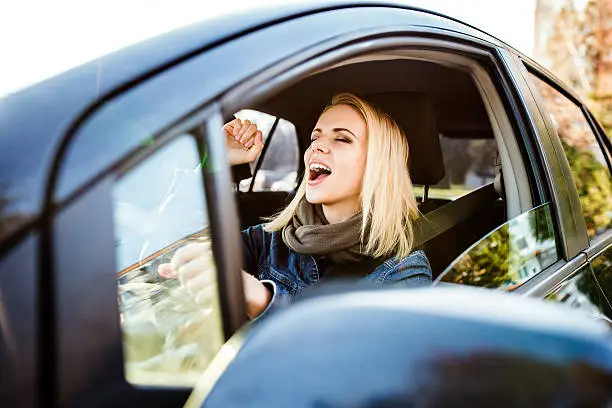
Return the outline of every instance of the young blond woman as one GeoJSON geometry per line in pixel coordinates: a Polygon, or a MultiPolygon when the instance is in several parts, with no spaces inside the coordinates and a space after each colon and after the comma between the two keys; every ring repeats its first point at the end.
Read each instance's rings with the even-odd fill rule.
{"type": "MultiPolygon", "coordinates": [[[[379,284],[400,283],[411,286],[430,284],[432,276],[430,265],[422,250],[413,251],[413,221],[419,214],[408,170],[408,146],[406,138],[398,126],[388,115],[355,95],[342,93],[335,96],[319,117],[311,136],[311,144],[304,155],[306,169],[304,177],[293,200],[272,221],[242,230],[244,263],[243,280],[248,316],[257,317],[283,298],[297,296],[304,288],[330,277],[352,277],[379,284]]],[[[205,272],[211,253],[200,244],[192,244],[177,251],[171,264],[159,270],[163,274],[176,274],[194,297],[206,299],[214,288],[212,274],[205,272]]],[[[247,120],[236,119],[224,126],[229,162],[233,165],[253,162],[263,148],[262,135],[255,125],[247,120]]]]}

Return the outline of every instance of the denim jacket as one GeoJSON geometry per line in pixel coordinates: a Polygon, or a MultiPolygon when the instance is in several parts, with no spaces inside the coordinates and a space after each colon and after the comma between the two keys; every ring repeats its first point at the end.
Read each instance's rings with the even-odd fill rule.
{"type": "MultiPolygon", "coordinates": [[[[255,276],[273,291],[272,301],[264,313],[274,304],[292,299],[301,293],[303,289],[317,283],[321,278],[316,260],[313,256],[295,252],[287,247],[283,241],[281,232],[268,233],[263,230],[263,223],[242,231],[243,243],[243,263],[245,271],[255,276]]],[[[406,286],[421,286],[430,284],[432,280],[432,274],[430,265],[425,254],[422,250],[417,250],[401,260],[393,258],[387,259],[370,273],[359,280],[370,282],[380,285],[392,284],[400,284],[406,286]]]]}

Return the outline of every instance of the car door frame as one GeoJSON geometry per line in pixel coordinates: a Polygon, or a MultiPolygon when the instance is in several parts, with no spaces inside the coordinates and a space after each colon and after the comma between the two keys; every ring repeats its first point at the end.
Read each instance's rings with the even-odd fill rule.
{"type": "MultiPolygon", "coordinates": [[[[341,61],[351,55],[364,52],[362,45],[368,44],[367,54],[371,52],[374,42],[382,38],[380,30],[361,30],[317,45],[279,62],[279,64],[257,73],[223,95],[218,101],[223,113],[223,117],[230,117],[232,113],[248,106],[255,105],[288,86],[319,67],[327,65],[332,61],[341,61]]],[[[383,34],[391,45],[395,39],[394,48],[401,44],[406,47],[423,45],[423,40],[429,41],[429,45],[435,44],[439,46],[446,44],[446,50],[473,56],[477,54],[491,58],[497,69],[494,82],[503,88],[505,95],[500,95],[504,102],[512,104],[504,112],[512,119],[517,119],[515,133],[518,143],[530,143],[528,149],[533,147],[538,134],[532,120],[522,120],[529,117],[530,111],[524,107],[516,89],[511,86],[515,74],[509,74],[512,69],[504,60],[505,48],[488,42],[480,38],[472,37],[463,33],[454,32],[450,33],[438,27],[421,27],[409,29],[394,27],[383,34]]],[[[543,184],[545,179],[536,177],[538,184],[529,186],[535,193],[534,206],[547,201],[550,187],[543,184]]],[[[199,383],[207,385],[197,392],[199,398],[204,399],[214,383],[222,373],[221,369],[214,372],[206,372],[199,383]]],[[[538,162],[549,158],[532,157],[538,162]]],[[[529,151],[534,154],[540,154],[541,150],[529,151]]]]}
{"type": "Polygon", "coordinates": [[[589,240],[578,193],[576,189],[570,166],[545,103],[542,99],[529,75],[534,75],[540,78],[577,106],[584,115],[601,147],[602,145],[601,135],[593,124],[593,118],[579,98],[569,90],[556,78],[533,61],[521,55],[513,54],[510,61],[516,66],[520,76],[519,80],[535,120],[539,122],[539,127],[541,134],[541,140],[550,143],[549,154],[551,161],[556,161],[558,167],[561,171],[551,171],[551,185],[565,191],[560,197],[564,199],[561,205],[556,205],[563,210],[558,215],[571,222],[576,229],[568,229],[561,237],[572,246],[566,244],[565,262],[561,261],[542,274],[526,284],[516,291],[527,295],[544,297],[563,285],[566,281],[574,277],[577,271],[590,261],[596,255],[612,245],[612,230],[605,233],[594,242],[589,240]],[[553,182],[555,175],[558,182],[553,182]]]}

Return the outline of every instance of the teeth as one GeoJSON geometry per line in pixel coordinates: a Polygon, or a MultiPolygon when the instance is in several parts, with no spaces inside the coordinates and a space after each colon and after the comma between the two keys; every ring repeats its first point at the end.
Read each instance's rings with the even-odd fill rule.
{"type": "Polygon", "coordinates": [[[317,170],[323,170],[327,171],[331,173],[331,169],[326,166],[323,165],[318,163],[314,163],[310,165],[310,170],[316,171],[317,170]]]}

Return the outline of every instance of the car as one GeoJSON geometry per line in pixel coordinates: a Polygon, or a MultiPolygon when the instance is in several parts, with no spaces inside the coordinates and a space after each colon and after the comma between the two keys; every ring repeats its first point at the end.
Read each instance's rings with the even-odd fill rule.
{"type": "Polygon", "coordinates": [[[182,406],[202,372],[229,347],[223,347],[240,330],[259,328],[247,322],[242,291],[240,230],[276,213],[292,195],[305,164],[300,160],[316,117],[336,91],[352,91],[384,109],[404,129],[410,144],[410,172],[423,216],[416,221],[417,243],[428,254],[437,286],[475,286],[523,297],[534,297],[581,310],[586,318],[609,323],[612,316],[612,147],[609,137],[582,100],[543,67],[498,39],[450,17],[396,3],[360,3],[332,0],[323,3],[270,8],[204,22],[156,37],[71,70],[0,100],[0,318],[3,380],[3,406],[85,405],[104,400],[109,405],[182,406]],[[156,269],[186,242],[208,242],[219,290],[198,305],[186,296],[178,281],[160,276],[156,269]],[[228,168],[221,126],[235,115],[251,116],[264,132],[265,148],[253,167],[228,168]]]}

